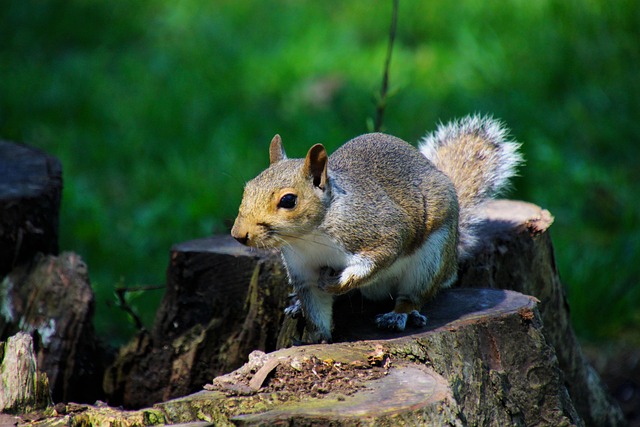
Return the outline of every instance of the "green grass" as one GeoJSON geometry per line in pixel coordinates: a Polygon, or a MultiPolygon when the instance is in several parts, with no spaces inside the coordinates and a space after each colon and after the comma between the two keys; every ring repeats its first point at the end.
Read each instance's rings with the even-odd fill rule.
{"type": "MultiPolygon", "coordinates": [[[[58,156],[63,161],[65,184],[61,217],[61,247],[81,254],[87,262],[98,299],[97,327],[112,343],[124,342],[134,329],[123,312],[114,306],[113,286],[163,284],[171,244],[227,231],[239,204],[243,183],[267,165],[267,145],[274,133],[280,133],[290,155],[302,156],[311,144],[322,141],[330,150],[367,129],[382,73],[392,1],[361,2],[215,1],[170,2],[165,0],[117,1],[7,0],[0,9],[0,137],[28,143],[58,156]]],[[[474,112],[489,113],[504,120],[523,146],[527,161],[512,196],[538,203],[557,217],[552,231],[561,277],[567,286],[576,328],[583,338],[604,339],[640,327],[640,220],[638,196],[640,145],[640,50],[640,8],[634,0],[614,1],[511,0],[500,2],[401,1],[397,40],[391,71],[392,96],[386,110],[384,130],[413,142],[440,122],[474,112]]],[[[130,301],[150,326],[161,291],[131,294],[130,301]]]]}

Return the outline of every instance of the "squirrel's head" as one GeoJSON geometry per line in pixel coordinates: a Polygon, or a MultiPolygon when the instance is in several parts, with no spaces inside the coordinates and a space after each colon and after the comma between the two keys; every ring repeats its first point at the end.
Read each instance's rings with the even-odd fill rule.
{"type": "Polygon", "coordinates": [[[310,148],[305,159],[288,159],[284,150],[280,136],[276,134],[271,142],[269,151],[270,157],[270,166],[258,176],[246,184],[238,215],[231,231],[232,236],[241,243],[250,246],[265,248],[276,248],[303,236],[312,231],[321,223],[325,214],[330,196],[327,172],[328,157],[325,148],[319,143],[310,148]]]}

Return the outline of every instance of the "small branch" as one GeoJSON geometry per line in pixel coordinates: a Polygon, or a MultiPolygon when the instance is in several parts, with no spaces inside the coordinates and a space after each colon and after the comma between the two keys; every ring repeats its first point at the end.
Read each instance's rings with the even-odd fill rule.
{"type": "Polygon", "coordinates": [[[153,285],[149,286],[120,287],[115,288],[115,292],[118,299],[118,305],[120,308],[131,316],[135,324],[137,330],[141,332],[145,330],[144,325],[140,317],[133,309],[126,300],[126,293],[131,292],[157,290],[162,289],[166,286],[160,285],[153,285]]]}
{"type": "Polygon", "coordinates": [[[388,83],[390,66],[395,39],[397,26],[397,20],[399,4],[399,0],[393,0],[392,19],[389,34],[389,40],[382,81],[380,95],[376,107],[376,116],[374,124],[374,131],[379,132],[382,126],[384,113],[386,106],[388,95],[388,83]]]}

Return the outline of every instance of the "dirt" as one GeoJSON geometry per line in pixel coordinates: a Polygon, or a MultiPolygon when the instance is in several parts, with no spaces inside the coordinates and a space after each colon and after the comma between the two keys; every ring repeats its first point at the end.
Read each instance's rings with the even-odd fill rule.
{"type": "Polygon", "coordinates": [[[308,359],[297,364],[281,364],[276,367],[272,378],[268,379],[266,385],[262,391],[269,392],[277,392],[282,391],[296,393],[304,392],[313,397],[334,393],[349,395],[364,387],[366,381],[377,379],[387,375],[390,364],[387,360],[384,364],[377,366],[370,363],[363,363],[355,362],[348,365],[330,360],[320,360],[315,357],[308,359]]]}
{"type": "Polygon", "coordinates": [[[357,360],[350,363],[342,363],[330,359],[322,360],[314,356],[303,358],[266,359],[261,355],[255,355],[245,367],[232,373],[215,379],[213,383],[204,387],[209,390],[220,390],[231,396],[250,395],[258,393],[270,393],[277,392],[291,394],[298,394],[302,393],[315,397],[321,397],[330,393],[335,393],[341,395],[350,395],[364,387],[366,382],[380,378],[388,374],[391,364],[391,359],[386,353],[373,351],[365,361],[357,360]]]}

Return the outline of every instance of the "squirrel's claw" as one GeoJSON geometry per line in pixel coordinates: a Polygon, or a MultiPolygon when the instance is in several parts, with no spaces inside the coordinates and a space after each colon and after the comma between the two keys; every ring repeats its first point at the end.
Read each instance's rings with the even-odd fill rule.
{"type": "Polygon", "coordinates": [[[303,315],[303,310],[301,301],[296,297],[298,296],[294,296],[291,303],[288,307],[285,308],[284,312],[286,316],[293,318],[298,318],[303,315]]]}
{"type": "Polygon", "coordinates": [[[408,315],[408,320],[410,324],[416,327],[422,327],[426,326],[428,320],[426,316],[421,314],[418,310],[412,310],[408,315]]]}
{"type": "Polygon", "coordinates": [[[375,322],[378,327],[382,329],[387,329],[400,331],[404,331],[404,330],[408,321],[412,326],[423,327],[427,324],[427,317],[421,314],[416,310],[414,310],[409,313],[398,313],[394,311],[376,316],[375,322]]]}
{"type": "Polygon", "coordinates": [[[339,295],[344,293],[349,289],[344,289],[340,282],[340,273],[336,271],[330,267],[324,267],[320,269],[318,280],[318,287],[328,293],[335,295],[339,295]]]}
{"type": "Polygon", "coordinates": [[[405,329],[408,316],[407,313],[402,313],[390,312],[378,315],[377,314],[375,321],[377,326],[382,329],[386,329],[402,331],[405,329]]]}
{"type": "Polygon", "coordinates": [[[335,295],[340,295],[346,293],[346,290],[338,283],[334,283],[336,284],[326,284],[320,285],[321,289],[330,294],[335,295]]]}

